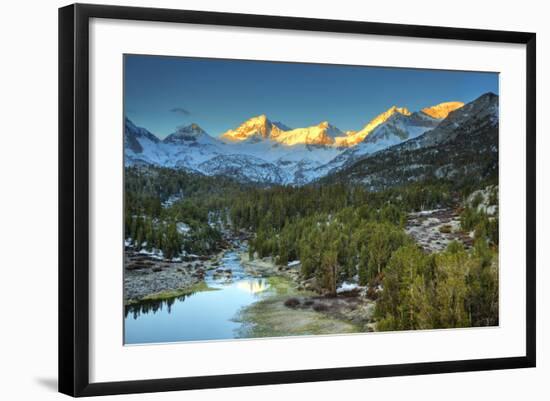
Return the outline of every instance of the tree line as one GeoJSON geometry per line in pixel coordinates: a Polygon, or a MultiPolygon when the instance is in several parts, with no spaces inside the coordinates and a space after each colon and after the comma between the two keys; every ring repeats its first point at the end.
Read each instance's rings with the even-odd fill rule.
{"type": "Polygon", "coordinates": [[[137,249],[160,250],[166,258],[178,257],[184,252],[202,255],[207,255],[219,250],[222,238],[220,226],[226,222],[227,206],[230,201],[227,195],[244,190],[243,186],[231,180],[217,177],[208,177],[179,170],[150,167],[126,167],[125,172],[125,196],[124,200],[125,220],[125,238],[130,240],[132,246],[137,249]]]}
{"type": "Polygon", "coordinates": [[[376,313],[379,330],[393,330],[493,325],[498,323],[498,217],[488,216],[475,205],[466,205],[460,214],[463,231],[474,231],[475,242],[472,249],[467,251],[457,242],[452,242],[444,253],[427,254],[403,231],[409,212],[461,205],[469,193],[476,188],[471,185],[458,189],[445,181],[416,183],[372,193],[362,186],[338,183],[297,187],[277,186],[264,188],[241,184],[227,178],[203,176],[170,169],[152,168],[127,168],[125,178],[125,233],[135,246],[162,250],[165,257],[175,257],[183,252],[209,254],[219,249],[224,228],[248,231],[251,235],[249,246],[250,258],[272,256],[278,264],[284,265],[293,260],[301,261],[301,274],[304,279],[315,279],[324,293],[335,295],[340,282],[351,280],[368,287],[370,296],[377,299],[376,313]]]}
{"type": "Polygon", "coordinates": [[[338,286],[342,281],[357,280],[362,286],[368,286],[370,295],[378,298],[376,312],[380,330],[481,326],[498,324],[498,218],[491,217],[471,206],[464,208],[461,215],[462,229],[468,232],[473,231],[475,240],[473,249],[467,252],[459,242],[452,242],[446,251],[438,254],[426,254],[404,231],[408,213],[424,209],[456,206],[467,197],[465,192],[451,192],[443,185],[414,185],[372,193],[360,187],[335,184],[294,188],[273,188],[241,193],[231,208],[231,220],[235,227],[251,230],[255,235],[248,246],[250,258],[272,256],[278,264],[284,265],[293,260],[301,261],[301,274],[304,279],[315,278],[325,293],[335,295],[338,286]]]}

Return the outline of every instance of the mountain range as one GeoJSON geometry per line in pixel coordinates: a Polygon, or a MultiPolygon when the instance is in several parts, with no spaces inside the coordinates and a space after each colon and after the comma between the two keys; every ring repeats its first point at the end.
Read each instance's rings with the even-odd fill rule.
{"type": "Polygon", "coordinates": [[[138,127],[126,117],[124,137],[126,166],[151,165],[183,169],[207,175],[220,175],[229,176],[244,182],[252,182],[270,185],[277,184],[302,185],[325,177],[342,176],[344,171],[355,174],[354,165],[366,166],[365,160],[376,159],[378,155],[396,148],[409,151],[432,147],[455,141],[462,129],[476,130],[482,127],[498,125],[498,95],[486,94],[465,105],[460,102],[447,102],[412,112],[406,108],[393,106],[370,121],[357,131],[343,131],[326,121],[305,128],[291,128],[283,123],[271,121],[266,115],[252,117],[236,128],[227,130],[216,138],[208,134],[197,124],[180,127],[162,140],[144,128],[138,127]]]}
{"type": "Polygon", "coordinates": [[[353,163],[347,164],[329,176],[325,176],[321,180],[327,182],[346,182],[360,184],[374,190],[379,190],[418,181],[445,180],[451,181],[458,186],[470,184],[494,177],[498,177],[498,148],[499,144],[498,129],[499,115],[498,96],[492,93],[487,93],[451,113],[436,127],[415,138],[387,148],[353,163]]]}

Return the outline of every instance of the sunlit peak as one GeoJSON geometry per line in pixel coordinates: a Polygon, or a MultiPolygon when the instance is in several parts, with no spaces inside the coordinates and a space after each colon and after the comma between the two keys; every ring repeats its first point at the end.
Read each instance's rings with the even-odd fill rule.
{"type": "Polygon", "coordinates": [[[428,115],[433,118],[438,119],[443,119],[447,117],[449,113],[464,106],[464,102],[454,101],[449,102],[445,102],[429,107],[422,109],[422,112],[428,115]]]}

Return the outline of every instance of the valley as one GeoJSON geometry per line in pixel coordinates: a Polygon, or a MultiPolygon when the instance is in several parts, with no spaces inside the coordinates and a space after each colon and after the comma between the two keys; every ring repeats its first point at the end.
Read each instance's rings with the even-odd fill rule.
{"type": "Polygon", "coordinates": [[[412,112],[402,107],[392,107],[356,131],[344,132],[325,121],[315,126],[293,129],[262,114],[213,138],[195,123],[181,128],[162,140],[125,119],[125,247],[124,290],[126,343],[189,341],[282,336],[488,326],[498,325],[498,96],[488,92],[469,103],[447,102],[412,112]]]}

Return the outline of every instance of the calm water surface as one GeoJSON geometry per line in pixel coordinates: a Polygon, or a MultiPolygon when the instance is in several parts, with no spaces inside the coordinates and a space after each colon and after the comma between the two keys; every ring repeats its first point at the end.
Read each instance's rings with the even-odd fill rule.
{"type": "Polygon", "coordinates": [[[268,285],[265,279],[248,276],[244,271],[236,252],[227,252],[223,258],[220,268],[232,270],[233,276],[230,282],[225,279],[213,279],[213,271],[208,271],[205,280],[208,285],[219,290],[201,292],[167,301],[149,303],[128,307],[125,319],[125,343],[129,344],[228,339],[234,338],[241,324],[233,321],[240,309],[257,301],[260,293],[266,289],[268,285]]]}

